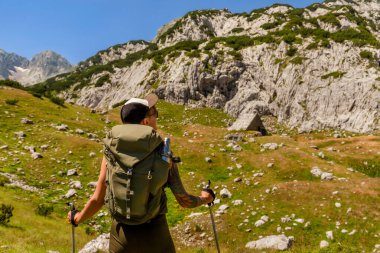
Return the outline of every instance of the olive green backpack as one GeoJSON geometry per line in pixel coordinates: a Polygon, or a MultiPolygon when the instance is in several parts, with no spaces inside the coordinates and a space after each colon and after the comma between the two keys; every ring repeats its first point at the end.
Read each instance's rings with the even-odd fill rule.
{"type": "Polygon", "coordinates": [[[104,140],[105,147],[104,152],[107,161],[106,188],[105,203],[113,218],[122,223],[132,225],[138,225],[146,222],[158,215],[162,207],[162,194],[164,194],[163,188],[167,181],[169,170],[169,164],[162,159],[162,152],[163,142],[161,138],[155,130],[148,126],[136,124],[126,124],[113,127],[104,140]]]}

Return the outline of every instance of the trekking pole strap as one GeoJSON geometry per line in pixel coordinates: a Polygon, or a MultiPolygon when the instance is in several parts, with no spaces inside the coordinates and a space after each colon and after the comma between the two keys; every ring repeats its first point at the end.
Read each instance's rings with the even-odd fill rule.
{"type": "Polygon", "coordinates": [[[79,226],[76,224],[74,219],[76,214],[79,212],[78,210],[74,209],[75,210],[71,210],[71,224],[75,227],[79,226]]]}
{"type": "Polygon", "coordinates": [[[216,197],[216,195],[212,189],[210,188],[211,184],[211,182],[212,181],[208,180],[208,185],[206,185],[206,187],[202,189],[202,191],[206,191],[207,192],[213,197],[213,201],[210,203],[208,203],[208,206],[210,206],[214,205],[214,201],[216,197]]]}

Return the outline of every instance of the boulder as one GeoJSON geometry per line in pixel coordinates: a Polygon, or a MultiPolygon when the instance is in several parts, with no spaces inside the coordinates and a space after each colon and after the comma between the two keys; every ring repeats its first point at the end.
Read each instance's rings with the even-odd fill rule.
{"type": "Polygon", "coordinates": [[[334,177],[332,173],[327,172],[323,172],[321,176],[321,179],[326,181],[330,181],[334,179],[334,177]]]}
{"type": "Polygon", "coordinates": [[[323,239],[320,243],[320,247],[321,249],[329,246],[329,242],[328,242],[324,240],[323,239]]]}
{"type": "Polygon", "coordinates": [[[293,239],[284,235],[272,235],[260,239],[255,241],[248,242],[246,245],[246,248],[253,249],[268,249],[283,250],[287,250],[291,247],[293,239]]]}
{"type": "Polygon", "coordinates": [[[67,171],[67,176],[71,176],[78,175],[78,174],[76,169],[71,169],[67,171]]]}
{"type": "Polygon", "coordinates": [[[91,253],[104,252],[108,252],[109,246],[109,244],[110,234],[103,234],[99,236],[96,239],[92,240],[85,245],[79,252],[80,253],[91,253]]]}
{"type": "Polygon", "coordinates": [[[262,144],[261,147],[265,150],[274,150],[278,149],[279,145],[276,143],[265,143],[267,144],[262,144]]]}
{"type": "Polygon", "coordinates": [[[87,185],[87,187],[92,188],[96,188],[97,184],[97,182],[93,181],[95,182],[89,182],[87,185]]]}
{"type": "Polygon", "coordinates": [[[228,189],[224,188],[220,191],[220,196],[223,198],[231,198],[232,196],[231,192],[228,190],[228,189]]]}
{"type": "Polygon", "coordinates": [[[31,157],[35,160],[43,157],[40,153],[34,152],[31,154],[31,157]]]}
{"type": "Polygon", "coordinates": [[[68,126],[64,124],[63,124],[56,126],[56,129],[60,131],[67,131],[68,130],[68,126]]]}
{"type": "Polygon", "coordinates": [[[69,183],[69,185],[71,188],[78,189],[82,189],[82,185],[80,181],[73,181],[69,183]]]}
{"type": "Polygon", "coordinates": [[[22,124],[33,124],[33,121],[27,118],[22,118],[21,121],[22,124]]]}
{"type": "Polygon", "coordinates": [[[243,201],[241,200],[233,200],[232,203],[235,207],[236,206],[243,204],[243,201]]]}
{"type": "Polygon", "coordinates": [[[71,189],[65,194],[65,198],[70,198],[77,194],[77,193],[75,189],[71,189]]]}
{"type": "Polygon", "coordinates": [[[327,231],[326,234],[327,239],[332,240],[334,240],[333,231],[327,231]]]}
{"type": "Polygon", "coordinates": [[[47,144],[43,145],[40,147],[40,148],[45,151],[46,150],[49,148],[49,145],[45,145],[47,144]]]}
{"type": "Polygon", "coordinates": [[[82,129],[77,129],[76,128],[75,133],[80,134],[81,134],[81,135],[85,133],[82,129]]]}
{"type": "Polygon", "coordinates": [[[15,135],[20,139],[26,137],[26,134],[22,131],[18,131],[20,132],[14,132],[15,135]]]}

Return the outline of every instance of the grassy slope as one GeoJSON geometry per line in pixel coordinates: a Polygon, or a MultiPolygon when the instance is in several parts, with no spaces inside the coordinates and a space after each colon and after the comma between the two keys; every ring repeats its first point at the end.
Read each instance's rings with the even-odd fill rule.
{"type": "MultiPolygon", "coordinates": [[[[335,241],[331,242],[330,250],[346,252],[370,251],[380,239],[374,237],[380,230],[379,218],[380,178],[371,178],[363,174],[347,172],[347,166],[363,170],[379,171],[380,138],[376,136],[361,136],[339,139],[328,137],[326,133],[290,136],[270,136],[257,138],[255,143],[239,143],[243,148],[243,152],[235,152],[225,147],[228,143],[224,140],[226,115],[216,110],[206,109],[195,110],[160,102],[158,106],[160,111],[159,128],[163,136],[171,135],[174,150],[183,160],[180,169],[183,180],[189,192],[196,193],[200,192],[199,183],[211,179],[220,190],[224,184],[233,194],[232,199],[221,201],[230,205],[229,212],[216,219],[223,252],[246,252],[243,245],[250,240],[257,240],[258,236],[276,234],[277,225],[293,227],[284,233],[296,237],[292,252],[318,252],[320,241],[325,239],[325,231],[334,230],[335,241]],[[349,178],[349,182],[321,182],[310,175],[311,166],[318,166],[322,169],[332,171],[336,176],[349,178]],[[293,222],[282,224],[280,218],[291,213],[312,223],[307,229],[301,224],[292,226],[293,222]],[[269,142],[284,143],[285,146],[275,151],[260,152],[260,144],[269,142]],[[273,220],[258,228],[252,224],[265,214],[273,220]],[[316,145],[327,155],[324,160],[312,154],[320,152],[310,148],[311,144],[316,145]],[[234,183],[233,179],[239,176],[251,181],[249,186],[243,183],[234,183]],[[245,203],[241,206],[233,207],[230,201],[235,199],[242,199],[245,203]],[[343,228],[349,231],[356,229],[357,233],[351,236],[338,232],[343,228]],[[260,171],[265,173],[262,178],[253,178],[253,173],[260,171]],[[277,185],[278,191],[268,194],[264,191],[277,185]],[[207,164],[204,158],[213,154],[213,163],[207,164]],[[248,225],[238,226],[246,217],[249,221],[248,225]],[[342,204],[340,210],[334,206],[335,201],[342,204]],[[337,220],[341,223],[339,231],[335,228],[337,220]],[[327,147],[333,147],[340,151],[328,151],[327,147]],[[271,169],[265,166],[271,162],[275,164],[271,169]],[[236,169],[235,163],[243,165],[242,169],[236,169]],[[235,168],[231,171],[226,169],[229,165],[235,168]],[[226,148],[228,152],[222,152],[219,148],[226,148]],[[345,213],[350,206],[353,212],[345,213]],[[335,191],[340,191],[335,196],[331,193],[335,191]],[[185,131],[189,136],[182,136],[185,131]],[[252,231],[246,232],[249,227],[252,231]]],[[[70,242],[70,226],[65,224],[65,200],[61,197],[68,189],[69,178],[58,175],[58,171],[64,172],[72,168],[77,168],[81,176],[74,178],[81,180],[83,187],[74,201],[81,208],[92,190],[85,187],[89,181],[96,181],[101,157],[101,144],[75,133],[76,127],[103,137],[105,128],[118,123],[118,108],[107,115],[91,114],[88,109],[69,105],[64,109],[45,99],[41,100],[19,90],[0,89],[0,145],[8,144],[10,152],[19,151],[26,154],[16,154],[5,161],[0,161],[0,170],[17,174],[31,185],[44,188],[45,196],[25,193],[20,190],[0,187],[0,202],[15,205],[15,212],[8,227],[0,226],[0,245],[9,245],[13,252],[45,252],[49,249],[68,253],[70,242]],[[52,217],[42,217],[34,215],[34,209],[40,203],[54,203],[55,210],[52,217]],[[43,159],[33,161],[23,147],[33,145],[44,155],[43,159]],[[51,127],[51,123],[69,125],[69,132],[61,132],[51,127]],[[22,130],[28,135],[21,144],[13,133],[22,130]],[[20,120],[24,117],[32,118],[35,125],[21,125],[20,120]],[[5,104],[5,99],[17,98],[19,102],[14,106],[5,104]],[[44,144],[50,145],[48,150],[42,152],[38,147],[44,144]],[[24,168],[25,176],[17,172],[17,168],[24,168]],[[112,121],[109,126],[104,123],[105,118],[112,121]],[[95,159],[89,156],[90,151],[96,153],[95,159]],[[39,244],[40,238],[44,238],[44,245],[39,244]],[[47,233],[42,232],[46,228],[50,229],[47,233]],[[15,240],[15,233],[20,240],[15,240]]],[[[195,210],[186,210],[178,206],[168,189],[170,211],[168,215],[170,224],[178,223],[179,231],[189,219],[185,218],[191,211],[208,211],[204,206],[195,210]]],[[[201,244],[201,240],[195,241],[192,247],[184,246],[181,241],[182,233],[174,234],[179,252],[214,252],[213,242],[201,244]]],[[[93,231],[91,226],[85,225],[78,229],[79,237],[78,248],[95,235],[87,236],[83,228],[93,231]]],[[[208,216],[204,214],[199,222],[208,236],[212,236],[208,216]]],[[[92,220],[102,225],[101,231],[107,231],[109,218],[97,217],[92,220]]],[[[0,150],[0,157],[7,156],[4,150],[0,150]]]]}

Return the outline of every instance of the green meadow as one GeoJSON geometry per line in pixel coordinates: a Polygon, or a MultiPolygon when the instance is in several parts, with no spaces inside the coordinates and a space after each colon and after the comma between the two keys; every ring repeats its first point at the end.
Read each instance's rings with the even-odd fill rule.
{"type": "MultiPolygon", "coordinates": [[[[209,108],[195,109],[160,101],[158,105],[159,115],[158,124],[160,135],[171,138],[173,152],[182,159],[179,169],[186,189],[193,194],[199,194],[203,185],[209,178],[217,194],[225,187],[232,193],[232,198],[222,199],[213,207],[214,215],[222,203],[230,206],[224,213],[215,216],[222,252],[257,252],[245,248],[245,244],[262,236],[282,234],[294,237],[293,246],[286,252],[371,252],[380,241],[380,134],[364,135],[347,133],[341,138],[335,138],[332,131],[298,134],[291,130],[280,130],[283,134],[271,133],[267,136],[259,136],[254,132],[241,132],[244,139],[235,143],[243,149],[235,152],[224,137],[229,133],[226,126],[235,119],[218,110],[209,108]],[[324,181],[312,175],[310,171],[315,165],[323,171],[334,173],[335,179],[331,181],[324,181]],[[262,145],[266,143],[276,143],[280,146],[275,150],[263,150],[262,145]],[[266,214],[270,220],[257,228],[254,223],[266,214]],[[323,240],[329,241],[330,246],[320,250],[319,243],[323,240]],[[333,231],[334,240],[326,239],[326,231],[333,231]],[[289,222],[283,223],[280,219],[286,216],[293,217],[289,222]],[[233,200],[243,200],[241,205],[233,206],[233,200]],[[212,162],[206,162],[205,157],[210,157],[212,162]],[[239,177],[242,182],[234,182],[239,177]],[[323,159],[318,153],[324,153],[323,159]],[[304,219],[300,223],[295,219],[304,219]]],[[[15,208],[9,223],[0,225],[0,252],[45,252],[50,251],[71,252],[71,227],[66,220],[68,209],[66,203],[72,200],[80,210],[94,191],[88,184],[97,180],[102,154],[102,139],[108,129],[119,123],[119,106],[105,113],[93,113],[89,109],[65,103],[62,107],[44,97],[39,98],[19,89],[1,88],[0,93],[0,147],[8,146],[0,149],[0,172],[13,174],[30,186],[38,188],[40,193],[26,191],[19,188],[6,186],[7,179],[0,175],[0,204],[11,205],[15,208]],[[83,187],[77,191],[77,195],[69,199],[64,197],[72,180],[79,180],[83,187]],[[52,212],[46,216],[37,215],[36,210],[40,204],[53,207],[52,212]],[[34,160],[26,146],[32,146],[44,157],[34,160]],[[69,169],[77,169],[78,176],[66,176],[69,169]],[[55,125],[68,125],[67,131],[56,130],[55,125]],[[34,124],[21,124],[23,117],[32,120],[34,124]],[[21,139],[14,132],[23,131],[26,136],[21,139]],[[49,145],[44,151],[41,145],[49,145]],[[78,133],[77,129],[83,130],[83,134],[78,133]]],[[[170,190],[166,188],[169,210],[168,219],[178,252],[216,252],[210,220],[207,207],[184,209],[177,204],[170,190]],[[186,217],[193,212],[203,213],[195,218],[186,217]]],[[[76,229],[77,249],[82,248],[88,241],[109,230],[111,218],[105,209],[76,229]]]]}

